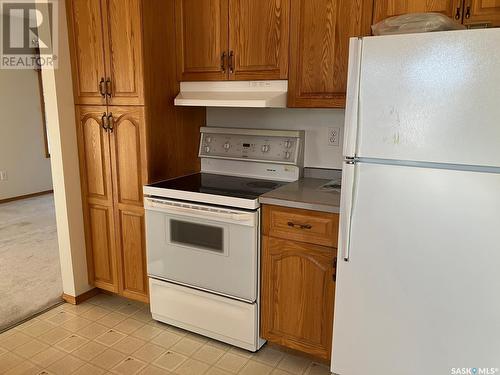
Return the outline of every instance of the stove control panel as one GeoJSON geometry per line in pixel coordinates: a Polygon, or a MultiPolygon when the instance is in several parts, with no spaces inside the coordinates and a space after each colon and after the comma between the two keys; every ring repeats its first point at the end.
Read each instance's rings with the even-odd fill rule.
{"type": "Polygon", "coordinates": [[[201,135],[199,156],[205,158],[217,158],[233,160],[245,160],[261,162],[288,164],[299,164],[302,151],[304,136],[304,131],[290,131],[259,129],[236,129],[208,127],[201,128],[201,135]]]}

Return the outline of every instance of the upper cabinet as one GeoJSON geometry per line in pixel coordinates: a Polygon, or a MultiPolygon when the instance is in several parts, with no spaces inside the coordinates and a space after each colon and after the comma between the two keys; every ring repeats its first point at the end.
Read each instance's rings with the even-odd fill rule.
{"type": "Polygon", "coordinates": [[[349,37],[370,35],[373,2],[368,0],[291,0],[290,59],[288,102],[288,107],[344,107],[347,79],[348,53],[349,37]]]}
{"type": "Polygon", "coordinates": [[[386,18],[403,14],[410,13],[435,12],[442,13],[451,18],[453,18],[460,22],[462,14],[462,0],[436,0],[432,1],[424,0],[375,0],[373,16],[373,22],[374,24],[386,18]]]}
{"type": "Polygon", "coordinates": [[[500,26],[500,0],[436,0],[432,1],[424,0],[375,0],[374,4],[373,23],[376,23],[386,18],[408,13],[427,12],[437,12],[442,13],[458,22],[463,24],[470,28],[496,27],[500,26]]]}
{"type": "Polygon", "coordinates": [[[75,100],[76,104],[106,104],[106,99],[104,89],[106,77],[104,51],[104,39],[102,25],[102,12],[100,0],[81,0],[75,1],[67,2],[68,10],[68,23],[72,48],[71,49],[73,72],[73,81],[75,100]]]}
{"type": "Polygon", "coordinates": [[[286,79],[288,74],[289,0],[209,0],[201,2],[197,0],[176,0],[176,35],[178,55],[177,59],[178,77],[180,81],[280,79],[286,79]]]}
{"type": "Polygon", "coordinates": [[[140,105],[144,104],[142,72],[141,17],[140,0],[74,0],[68,2],[68,23],[71,41],[70,45],[72,58],[75,104],[140,105]]]}
{"type": "Polygon", "coordinates": [[[500,0],[465,0],[464,8],[463,23],[469,27],[500,27],[500,0]]]}
{"type": "Polygon", "coordinates": [[[228,33],[228,0],[176,0],[175,5],[177,62],[178,78],[181,81],[227,80],[227,71],[225,67],[227,59],[228,33]]]}
{"type": "Polygon", "coordinates": [[[229,0],[229,79],[238,80],[283,79],[287,79],[288,75],[289,23],[290,1],[284,0],[229,0]]]}

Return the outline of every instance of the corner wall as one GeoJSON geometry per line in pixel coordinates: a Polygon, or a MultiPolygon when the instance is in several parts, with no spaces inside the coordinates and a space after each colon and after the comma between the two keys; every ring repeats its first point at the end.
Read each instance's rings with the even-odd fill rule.
{"type": "MultiPolygon", "coordinates": [[[[80,182],[75,116],[73,94],[65,5],[65,1],[58,1],[58,35],[59,39],[58,58],[58,69],[54,70],[43,68],[42,75],[44,90],[44,95],[51,153],[53,184],[59,248],[63,286],[63,293],[75,297],[93,288],[88,282],[83,216],[80,182]]],[[[51,40],[48,36],[49,30],[40,29],[41,40],[51,40]]]]}

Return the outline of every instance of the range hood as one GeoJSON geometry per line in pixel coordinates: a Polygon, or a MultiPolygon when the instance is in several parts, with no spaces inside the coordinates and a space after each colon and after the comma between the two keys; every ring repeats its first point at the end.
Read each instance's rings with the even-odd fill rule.
{"type": "Polygon", "coordinates": [[[217,81],[195,82],[180,82],[180,92],[174,100],[174,104],[178,106],[194,106],[217,107],[265,107],[286,108],[287,98],[288,80],[271,80],[267,81],[217,81]]]}

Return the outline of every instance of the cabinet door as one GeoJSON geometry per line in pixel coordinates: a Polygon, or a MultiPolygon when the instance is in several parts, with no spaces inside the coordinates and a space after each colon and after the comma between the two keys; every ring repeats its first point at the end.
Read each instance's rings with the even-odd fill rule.
{"type": "Polygon", "coordinates": [[[228,0],[175,0],[175,7],[176,39],[178,79],[184,81],[223,80],[227,79],[228,39],[228,0]]]}
{"type": "Polygon", "coordinates": [[[121,207],[116,210],[117,230],[117,245],[119,249],[120,268],[121,274],[120,291],[123,296],[148,303],[148,288],[146,263],[145,230],[144,209],[129,206],[127,207],[121,207]]]}
{"type": "Polygon", "coordinates": [[[110,206],[112,205],[112,193],[109,135],[103,127],[103,118],[106,114],[106,106],[76,106],[77,122],[77,132],[79,151],[81,175],[81,180],[84,198],[92,202],[110,206]]]}
{"type": "Polygon", "coordinates": [[[98,287],[114,292],[118,292],[118,286],[115,247],[113,207],[113,200],[109,140],[108,134],[102,125],[106,110],[106,106],[88,107],[76,106],[77,120],[77,133],[83,201],[89,279],[98,287]]]}
{"type": "Polygon", "coordinates": [[[455,19],[460,23],[462,19],[462,0],[436,0],[432,1],[426,0],[375,0],[374,5],[373,22],[374,24],[386,18],[409,13],[434,12],[442,13],[451,18],[455,19]]]}
{"type": "Polygon", "coordinates": [[[229,52],[232,65],[229,71],[229,79],[238,80],[283,79],[287,79],[288,75],[289,18],[290,0],[229,0],[229,52]]]}
{"type": "Polygon", "coordinates": [[[105,33],[106,61],[106,69],[110,83],[106,82],[106,89],[109,105],[144,105],[143,84],[143,73],[141,15],[140,0],[103,0],[103,21],[105,33]]]}
{"type": "Polygon", "coordinates": [[[130,205],[139,207],[143,207],[143,202],[142,187],[147,181],[145,128],[144,113],[143,107],[113,107],[108,107],[109,125],[112,129],[110,140],[111,140],[111,156],[113,176],[114,198],[115,204],[122,205],[130,205]]]}
{"type": "Polygon", "coordinates": [[[113,292],[119,292],[117,269],[117,263],[115,247],[115,234],[114,213],[112,207],[91,203],[87,203],[85,208],[87,212],[84,214],[87,234],[86,239],[87,255],[87,259],[89,270],[89,274],[95,286],[113,292]]]}
{"type": "Polygon", "coordinates": [[[334,298],[335,284],[333,280],[335,249],[263,236],[263,245],[261,303],[261,333],[262,337],[272,342],[325,359],[329,359],[331,354],[334,298]]]}
{"type": "Polygon", "coordinates": [[[500,27],[500,0],[465,0],[465,6],[463,23],[469,27],[500,27]]]}
{"type": "Polygon", "coordinates": [[[147,291],[144,216],[142,186],[147,183],[144,109],[140,107],[114,107],[110,106],[108,110],[110,118],[110,125],[113,129],[110,138],[114,196],[115,215],[118,255],[118,261],[120,265],[120,291],[124,296],[147,302],[147,291]]]}
{"type": "Polygon", "coordinates": [[[372,2],[368,0],[291,0],[290,61],[288,107],[344,107],[347,81],[348,50],[349,38],[353,36],[369,35],[372,15],[372,2]]]}
{"type": "Polygon", "coordinates": [[[103,90],[101,94],[100,85],[102,90],[106,76],[105,67],[101,0],[69,0],[67,3],[67,10],[69,37],[72,66],[75,104],[106,104],[106,100],[103,90]]]}

